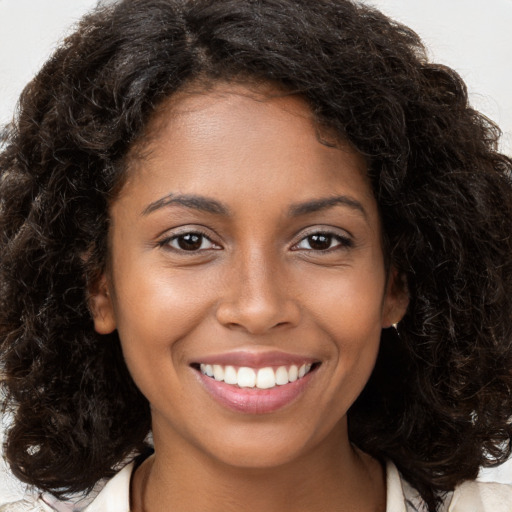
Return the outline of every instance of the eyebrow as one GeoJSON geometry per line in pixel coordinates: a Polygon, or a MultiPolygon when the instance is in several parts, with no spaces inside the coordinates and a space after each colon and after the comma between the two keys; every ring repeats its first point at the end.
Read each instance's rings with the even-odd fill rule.
{"type": "Polygon", "coordinates": [[[293,217],[314,213],[320,211],[339,205],[346,206],[362,214],[367,219],[367,213],[362,204],[357,200],[348,196],[342,195],[332,197],[315,199],[306,202],[293,205],[289,208],[289,215],[293,217]]]}
{"type": "Polygon", "coordinates": [[[173,204],[175,204],[189,208],[216,214],[229,215],[229,211],[228,208],[218,201],[203,196],[195,195],[178,195],[170,194],[149,204],[141,213],[141,215],[145,216],[157,210],[173,204]]]}
{"type": "MultiPolygon", "coordinates": [[[[208,213],[223,215],[230,215],[229,209],[219,201],[206,197],[198,195],[179,195],[169,194],[149,204],[141,213],[144,217],[155,211],[170,205],[175,204],[189,208],[207,212],[208,213]]],[[[346,206],[361,213],[366,219],[367,215],[365,210],[360,202],[351,197],[342,195],[332,197],[315,199],[305,202],[292,205],[289,209],[289,216],[295,217],[321,211],[339,205],[346,206]]]]}

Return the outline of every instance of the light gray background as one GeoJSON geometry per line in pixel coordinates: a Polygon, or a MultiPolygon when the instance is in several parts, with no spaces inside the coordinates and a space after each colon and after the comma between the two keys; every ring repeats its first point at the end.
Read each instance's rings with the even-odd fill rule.
{"type": "MultiPolygon", "coordinates": [[[[504,132],[501,149],[512,157],[512,29],[512,0],[365,0],[392,17],[414,28],[426,42],[432,59],[454,67],[462,76],[468,85],[472,104],[501,126],[504,132]]],[[[60,40],[69,33],[73,24],[96,4],[96,0],[0,0],[0,124],[10,121],[18,97],[23,87],[47,58],[60,40]]],[[[7,476],[6,468],[0,459],[0,503],[14,499],[21,490],[16,482],[7,476]]],[[[512,460],[501,468],[485,472],[485,479],[512,482],[512,460]]]]}

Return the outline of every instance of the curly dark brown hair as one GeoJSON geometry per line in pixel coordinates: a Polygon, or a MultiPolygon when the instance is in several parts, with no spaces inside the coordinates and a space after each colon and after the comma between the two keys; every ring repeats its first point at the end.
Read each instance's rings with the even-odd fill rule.
{"type": "Polygon", "coordinates": [[[364,155],[382,220],[387,256],[405,280],[410,296],[409,309],[397,329],[384,330],[377,365],[365,390],[349,412],[350,439],[379,460],[391,459],[434,511],[441,495],[465,479],[475,479],[479,466],[502,462],[510,453],[512,402],[512,160],[497,151],[498,127],[469,106],[465,85],[453,70],[428,61],[417,34],[369,7],[346,0],[126,0],[88,14],[23,91],[15,121],[4,131],[0,183],[0,337],[2,382],[6,407],[13,418],[4,449],[15,476],[59,496],[89,489],[130,454],[142,452],[150,426],[150,408],[127,372],[116,332],[105,337],[94,332],[86,290],[102,274],[108,261],[109,207],[122,185],[128,150],[142,137],[151,114],[166,97],[195,80],[234,80],[241,76],[280,84],[289,91],[303,95],[320,123],[329,127],[364,155]]]}

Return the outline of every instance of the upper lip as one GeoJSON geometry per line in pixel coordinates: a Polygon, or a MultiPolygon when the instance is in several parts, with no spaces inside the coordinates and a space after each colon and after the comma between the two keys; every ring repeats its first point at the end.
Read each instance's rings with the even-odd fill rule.
{"type": "Polygon", "coordinates": [[[283,366],[308,364],[312,364],[319,361],[317,359],[307,356],[276,351],[270,351],[260,352],[239,350],[241,351],[237,351],[203,356],[193,361],[192,364],[216,364],[225,366],[229,365],[233,366],[259,368],[271,366],[283,366]]]}

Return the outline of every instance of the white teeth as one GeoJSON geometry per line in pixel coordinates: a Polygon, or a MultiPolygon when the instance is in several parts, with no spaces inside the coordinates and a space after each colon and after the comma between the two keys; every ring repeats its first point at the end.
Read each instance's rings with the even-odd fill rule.
{"type": "Polygon", "coordinates": [[[311,370],[312,364],[306,363],[298,367],[297,365],[281,366],[276,369],[269,367],[255,369],[248,367],[241,367],[237,369],[231,365],[225,366],[216,364],[212,365],[208,364],[200,364],[200,371],[204,374],[218,381],[223,381],[227,384],[234,385],[244,388],[270,389],[278,385],[285,385],[303,377],[311,370]]]}
{"type": "Polygon", "coordinates": [[[238,387],[249,387],[253,388],[256,383],[256,375],[255,371],[251,368],[245,367],[240,367],[237,373],[238,387]]]}
{"type": "Polygon", "coordinates": [[[219,381],[223,381],[224,379],[224,369],[222,366],[218,365],[213,365],[213,375],[215,380],[219,381]]]}
{"type": "Polygon", "coordinates": [[[212,365],[207,364],[205,365],[201,365],[201,371],[205,374],[210,377],[213,377],[213,370],[212,365]]]}
{"type": "Polygon", "coordinates": [[[288,371],[285,366],[280,366],[276,371],[275,376],[276,384],[279,385],[284,385],[289,383],[288,376],[288,371]]]}
{"type": "Polygon", "coordinates": [[[266,367],[268,368],[263,368],[258,370],[256,380],[256,387],[260,389],[268,389],[276,386],[276,382],[274,370],[270,367],[266,367]]]}
{"type": "Polygon", "coordinates": [[[224,382],[228,384],[235,385],[238,381],[237,376],[237,372],[233,366],[227,366],[225,367],[224,376],[224,382]]]}

